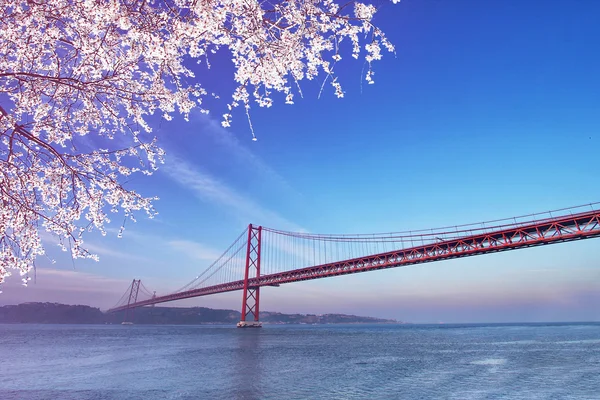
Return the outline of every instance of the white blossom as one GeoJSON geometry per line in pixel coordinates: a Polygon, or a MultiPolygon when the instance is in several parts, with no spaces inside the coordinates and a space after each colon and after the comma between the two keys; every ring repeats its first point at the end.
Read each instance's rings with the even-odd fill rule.
{"type": "Polygon", "coordinates": [[[344,97],[341,84],[334,74],[333,66],[342,60],[340,53],[347,42],[352,56],[358,59],[363,49],[369,67],[365,79],[372,84],[371,62],[381,58],[381,45],[389,51],[395,51],[382,32],[370,23],[377,8],[361,3],[338,4],[332,0],[302,0],[266,2],[250,0],[4,0],[0,16],[0,283],[16,268],[24,277],[24,284],[37,256],[45,254],[40,232],[45,231],[59,238],[59,246],[76,258],[98,258],[84,248],[83,232],[96,230],[103,234],[110,215],[120,213],[134,221],[136,211],[154,217],[153,197],[145,197],[124,186],[125,178],[136,172],[151,175],[163,161],[163,151],[152,136],[148,118],[156,113],[169,121],[177,112],[187,118],[194,107],[206,114],[202,99],[208,94],[192,66],[201,63],[210,68],[210,57],[217,52],[228,52],[235,68],[234,79],[237,85],[223,118],[223,126],[230,126],[233,108],[242,106],[248,118],[251,104],[269,108],[280,93],[285,103],[293,104],[294,94],[302,95],[298,82],[324,74],[333,87],[335,96],[344,97]]]}

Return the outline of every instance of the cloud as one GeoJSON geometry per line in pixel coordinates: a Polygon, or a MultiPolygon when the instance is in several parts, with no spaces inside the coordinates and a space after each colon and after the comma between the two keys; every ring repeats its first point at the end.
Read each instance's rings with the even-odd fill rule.
{"type": "MultiPolygon", "coordinates": [[[[183,254],[193,259],[209,261],[214,261],[220,257],[224,249],[216,249],[205,244],[185,239],[176,238],[166,238],[165,235],[157,235],[145,233],[141,233],[136,230],[124,230],[122,240],[131,240],[139,244],[143,244],[151,247],[158,246],[163,246],[165,242],[173,251],[183,254]]],[[[107,228],[107,232],[118,233],[119,229],[107,228]]]]}
{"type": "Polygon", "coordinates": [[[168,245],[176,251],[182,253],[191,258],[202,260],[214,261],[220,257],[222,253],[205,245],[193,241],[185,240],[172,240],[168,242],[168,245]]]}
{"type": "Polygon", "coordinates": [[[95,244],[84,242],[82,246],[92,253],[97,254],[100,256],[115,257],[113,258],[127,259],[141,261],[150,261],[150,259],[130,253],[121,252],[119,251],[95,244]]]}
{"type": "MultiPolygon", "coordinates": [[[[136,254],[122,252],[108,247],[92,243],[87,241],[83,241],[82,247],[91,253],[96,254],[101,257],[103,256],[124,259],[143,261],[150,261],[150,259],[136,255],[136,254]]],[[[59,241],[58,237],[50,233],[40,229],[39,233],[45,247],[58,245],[59,241]]],[[[106,231],[112,233],[116,233],[120,230],[113,228],[106,228],[106,231]]]]}
{"type": "Polygon", "coordinates": [[[191,164],[175,156],[171,155],[168,161],[162,169],[171,179],[186,188],[190,190],[202,201],[214,203],[220,206],[230,209],[232,212],[245,221],[250,220],[259,221],[263,224],[268,224],[286,229],[299,231],[303,229],[290,221],[275,213],[262,207],[253,201],[246,195],[241,194],[232,188],[207,173],[202,171],[191,164]]]}
{"type": "Polygon", "coordinates": [[[95,290],[113,292],[115,286],[121,286],[126,285],[129,281],[127,280],[111,278],[90,273],[71,270],[53,269],[39,268],[36,273],[37,277],[37,283],[46,285],[50,284],[57,289],[73,291],[80,291],[85,292],[91,288],[95,290]]]}
{"type": "Polygon", "coordinates": [[[222,127],[219,122],[204,114],[197,113],[199,122],[203,124],[206,132],[219,144],[226,148],[229,152],[233,153],[234,158],[265,178],[270,180],[276,183],[299,198],[301,195],[293,189],[291,185],[286,180],[259,157],[247,148],[241,145],[239,140],[233,135],[231,131],[222,127]]]}
{"type": "Polygon", "coordinates": [[[30,276],[34,277],[27,287],[22,287],[20,277],[10,277],[1,288],[3,292],[0,296],[0,304],[16,304],[26,302],[56,302],[68,304],[84,304],[106,308],[113,306],[131,282],[130,280],[111,278],[90,273],[72,270],[43,268],[37,268],[37,271],[30,272],[30,276]]]}

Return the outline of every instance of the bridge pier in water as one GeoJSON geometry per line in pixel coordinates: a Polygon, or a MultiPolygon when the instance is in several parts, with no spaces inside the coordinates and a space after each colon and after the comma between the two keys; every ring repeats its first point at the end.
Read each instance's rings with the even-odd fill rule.
{"type": "Polygon", "coordinates": [[[246,257],[244,282],[242,302],[241,319],[236,326],[239,328],[260,328],[262,325],[259,320],[260,287],[252,284],[253,280],[256,284],[260,276],[261,240],[262,226],[254,227],[251,223],[248,227],[248,235],[246,257]]]}

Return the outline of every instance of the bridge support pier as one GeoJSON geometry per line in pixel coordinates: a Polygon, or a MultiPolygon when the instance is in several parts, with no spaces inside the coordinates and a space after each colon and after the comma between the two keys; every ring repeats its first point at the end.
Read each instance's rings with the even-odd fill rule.
{"type": "Polygon", "coordinates": [[[262,227],[254,227],[251,223],[248,228],[248,236],[246,258],[245,274],[242,303],[241,319],[236,326],[239,328],[259,328],[263,325],[259,321],[259,312],[260,288],[257,284],[260,277],[260,269],[261,237],[262,227]]]}

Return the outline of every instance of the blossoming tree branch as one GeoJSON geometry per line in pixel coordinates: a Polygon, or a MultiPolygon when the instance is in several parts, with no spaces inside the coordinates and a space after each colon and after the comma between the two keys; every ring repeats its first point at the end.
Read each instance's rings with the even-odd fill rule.
{"type": "Polygon", "coordinates": [[[148,118],[157,113],[168,120],[178,113],[185,118],[195,108],[208,113],[204,101],[208,95],[200,76],[195,76],[191,61],[210,66],[211,55],[228,51],[235,67],[234,79],[237,85],[223,116],[222,125],[229,126],[232,110],[239,106],[247,115],[251,105],[270,107],[274,94],[290,105],[300,92],[301,82],[319,77],[331,87],[333,94],[342,97],[344,93],[333,68],[346,57],[363,58],[368,65],[364,78],[372,84],[371,62],[381,59],[381,49],[394,50],[383,33],[371,23],[376,7],[356,2],[340,3],[330,0],[259,1],[255,0],[3,0],[0,18],[0,284],[14,269],[25,275],[35,264],[36,257],[45,253],[41,235],[54,235],[73,258],[98,258],[84,247],[82,234],[96,229],[103,234],[113,212],[131,220],[138,211],[154,217],[153,200],[127,188],[124,183],[129,175],[136,173],[151,174],[163,160],[163,151],[151,134],[148,118]]]}

